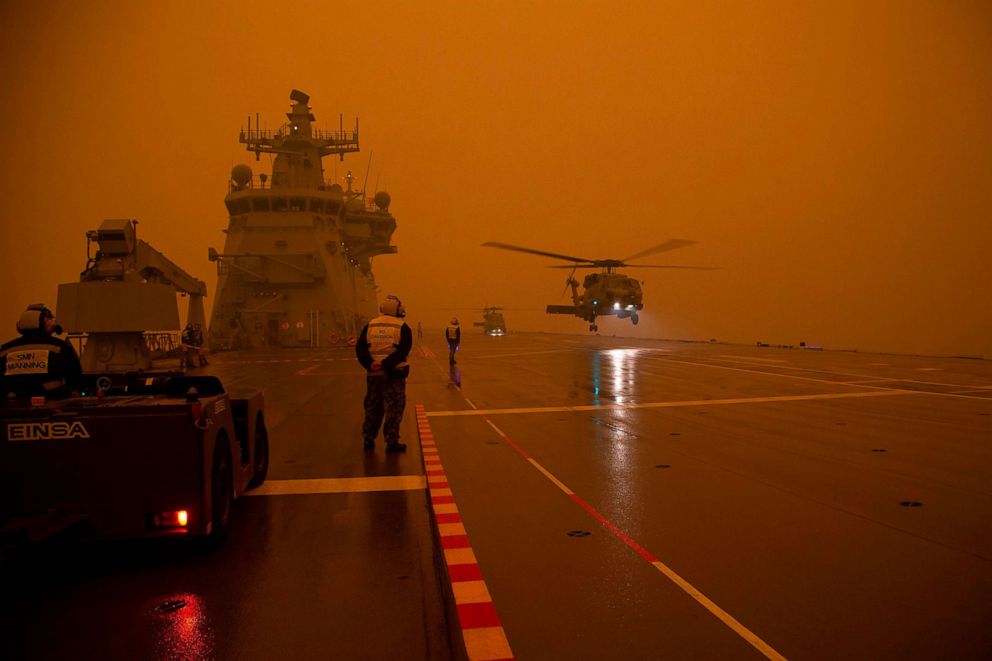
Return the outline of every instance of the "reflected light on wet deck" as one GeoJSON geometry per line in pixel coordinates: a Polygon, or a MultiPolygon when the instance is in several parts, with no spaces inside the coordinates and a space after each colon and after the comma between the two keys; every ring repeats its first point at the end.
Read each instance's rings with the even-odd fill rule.
{"type": "Polygon", "coordinates": [[[164,658],[181,659],[197,659],[210,658],[213,654],[215,643],[211,626],[207,620],[201,597],[190,593],[183,593],[169,598],[163,608],[158,609],[165,625],[161,632],[161,647],[164,658]]]}
{"type": "Polygon", "coordinates": [[[605,351],[608,366],[612,371],[613,398],[617,404],[630,403],[630,390],[635,381],[635,370],[637,366],[637,358],[640,351],[635,349],[615,349],[605,351]]]}

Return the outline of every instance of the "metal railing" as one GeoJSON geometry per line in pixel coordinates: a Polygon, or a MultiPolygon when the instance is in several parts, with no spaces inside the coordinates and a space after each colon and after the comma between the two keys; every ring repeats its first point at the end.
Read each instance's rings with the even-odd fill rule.
{"type": "MultiPolygon", "coordinates": [[[[151,352],[158,352],[167,353],[176,349],[181,345],[179,331],[160,331],[158,332],[144,332],[143,337],[144,343],[147,349],[151,352]]],[[[90,333],[73,333],[67,335],[67,340],[73,347],[76,351],[80,356],[89,337],[90,333]]]]}
{"type": "MultiPolygon", "coordinates": [[[[261,129],[241,130],[239,136],[239,142],[247,144],[270,141],[276,139],[284,139],[293,135],[292,126],[287,124],[276,130],[261,129]]],[[[357,144],[359,140],[358,131],[315,129],[311,129],[310,139],[324,141],[334,144],[346,145],[357,144]]]]}

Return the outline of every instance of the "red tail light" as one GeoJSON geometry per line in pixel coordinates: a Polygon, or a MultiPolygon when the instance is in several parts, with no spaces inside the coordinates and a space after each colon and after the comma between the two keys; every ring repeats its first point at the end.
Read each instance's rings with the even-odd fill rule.
{"type": "Polygon", "coordinates": [[[152,515],[152,522],[155,528],[187,528],[189,521],[189,515],[187,510],[179,510],[177,511],[171,511],[163,512],[152,515]]]}

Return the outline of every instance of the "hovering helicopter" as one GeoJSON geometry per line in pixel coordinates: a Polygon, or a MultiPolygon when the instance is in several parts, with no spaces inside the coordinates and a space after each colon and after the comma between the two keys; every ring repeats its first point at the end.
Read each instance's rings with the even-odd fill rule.
{"type": "Polygon", "coordinates": [[[617,268],[661,268],[711,270],[717,267],[705,267],[645,264],[628,264],[631,260],[692,245],[697,242],[689,240],[672,239],[636,253],[624,259],[586,259],[497,242],[485,242],[482,246],[534,254],[574,262],[573,266],[557,265],[548,268],[571,269],[563,295],[570,287],[573,305],[548,305],[545,311],[549,314],[562,314],[573,315],[588,321],[590,331],[597,331],[596,317],[611,315],[622,319],[629,318],[634,326],[639,322],[638,312],[643,309],[643,295],[639,281],[617,272],[617,268]],[[576,269],[597,268],[600,272],[587,274],[582,282],[583,292],[579,292],[579,282],[573,277],[576,269]]]}
{"type": "Polygon", "coordinates": [[[482,309],[483,315],[483,321],[473,323],[473,327],[481,327],[486,335],[493,336],[503,336],[506,332],[505,322],[501,311],[504,309],[500,307],[486,307],[482,309]]]}

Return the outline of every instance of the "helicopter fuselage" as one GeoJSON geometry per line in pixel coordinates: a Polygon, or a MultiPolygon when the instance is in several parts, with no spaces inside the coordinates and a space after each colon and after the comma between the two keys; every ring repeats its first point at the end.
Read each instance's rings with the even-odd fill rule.
{"type": "Polygon", "coordinates": [[[596,309],[598,315],[613,314],[622,317],[628,316],[632,313],[643,308],[643,295],[639,280],[617,273],[590,273],[583,280],[583,292],[576,305],[586,305],[596,309]]]}
{"type": "Polygon", "coordinates": [[[483,322],[475,322],[473,326],[482,328],[484,333],[490,336],[503,336],[507,332],[503,315],[499,312],[500,308],[493,307],[484,309],[483,322]]]}
{"type": "Polygon", "coordinates": [[[583,292],[578,290],[579,283],[575,280],[570,280],[573,302],[573,306],[548,305],[546,311],[550,314],[569,314],[584,319],[594,326],[597,316],[615,316],[621,319],[630,318],[636,325],[638,311],[643,310],[643,294],[639,281],[623,274],[606,272],[586,274],[582,284],[583,292]]]}

